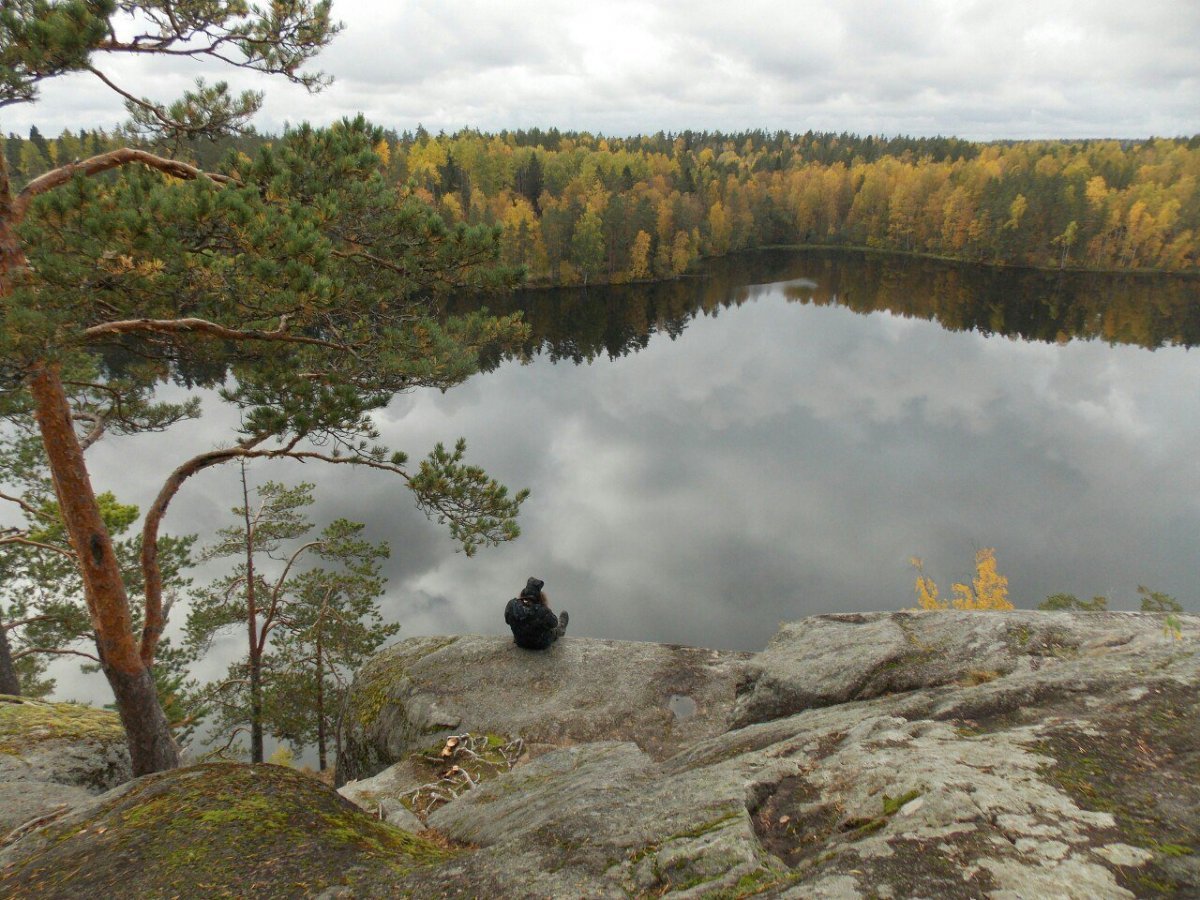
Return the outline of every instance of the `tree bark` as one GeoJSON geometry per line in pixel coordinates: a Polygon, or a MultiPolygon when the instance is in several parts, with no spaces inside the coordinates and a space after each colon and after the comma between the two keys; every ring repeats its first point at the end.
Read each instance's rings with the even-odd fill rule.
{"type": "Polygon", "coordinates": [[[136,672],[128,672],[103,664],[102,668],[112,688],[126,736],[135,776],[177,768],[180,764],[179,748],[172,736],[169,723],[161,707],[151,669],[143,668],[136,672]]]}
{"type": "Polygon", "coordinates": [[[24,271],[28,265],[15,230],[18,220],[12,193],[6,156],[0,151],[0,297],[6,297],[13,291],[12,279],[16,274],[24,271]]]}
{"type": "Polygon", "coordinates": [[[73,427],[70,407],[56,366],[44,363],[33,370],[29,387],[35,403],[35,414],[51,472],[62,519],[75,552],[103,670],[113,690],[127,737],[134,776],[178,767],[179,753],[155,689],[150,667],[143,663],[133,631],[129,602],[112,543],[95,498],[81,448],[73,427]]]}
{"type": "MultiPolygon", "coordinates": [[[[101,517],[78,439],[74,431],[70,407],[56,366],[45,362],[31,369],[29,385],[35,404],[35,413],[64,522],[81,574],[88,608],[104,672],[114,692],[120,716],[126,732],[134,776],[178,767],[179,751],[158,698],[149,665],[141,661],[133,635],[128,599],[109,535],[101,517]]],[[[0,298],[11,295],[15,281],[27,271],[27,261],[15,230],[25,205],[14,201],[5,156],[0,152],[0,298]]]]}
{"type": "Polygon", "coordinates": [[[261,655],[262,648],[258,634],[254,563],[254,537],[244,459],[241,466],[241,476],[243,491],[247,577],[246,584],[248,641],[248,661],[250,688],[250,699],[251,763],[264,763],[264,746],[262,714],[261,655]]]}
{"type": "Polygon", "coordinates": [[[319,771],[325,771],[327,766],[326,737],[323,681],[322,648],[322,631],[319,623],[316,638],[316,706],[317,728],[319,771]]]}
{"type": "MultiPolygon", "coordinates": [[[[5,154],[0,150],[0,298],[11,294],[13,273],[24,268],[26,262],[14,229],[13,199],[5,154]]],[[[0,621],[0,693],[19,695],[20,685],[16,675],[6,631],[0,621]]]]}
{"type": "Polygon", "coordinates": [[[0,619],[0,694],[19,696],[21,692],[21,686],[16,672],[9,642],[7,636],[7,631],[4,627],[2,619],[0,619]]]}

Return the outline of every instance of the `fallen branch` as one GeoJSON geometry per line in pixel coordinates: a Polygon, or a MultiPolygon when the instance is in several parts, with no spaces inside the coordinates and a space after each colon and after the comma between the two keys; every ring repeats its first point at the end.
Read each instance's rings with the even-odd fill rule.
{"type": "Polygon", "coordinates": [[[61,817],[71,810],[71,806],[67,804],[61,804],[52,811],[29,820],[10,831],[0,842],[0,847],[6,846],[27,834],[61,817]]]}

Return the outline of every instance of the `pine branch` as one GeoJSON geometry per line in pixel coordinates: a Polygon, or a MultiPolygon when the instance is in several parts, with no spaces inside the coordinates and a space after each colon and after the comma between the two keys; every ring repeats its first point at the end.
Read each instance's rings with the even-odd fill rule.
{"type": "Polygon", "coordinates": [[[56,655],[70,655],[82,657],[101,665],[101,661],[97,656],[81,651],[68,649],[54,648],[28,647],[12,654],[13,661],[35,654],[56,655]]]}
{"type": "Polygon", "coordinates": [[[82,334],[87,338],[94,338],[112,334],[185,334],[200,335],[224,340],[278,342],[318,346],[341,351],[350,351],[350,346],[317,338],[287,333],[288,318],[285,314],[276,328],[269,331],[233,328],[199,318],[165,319],[133,319],[105,323],[85,329],[82,334]]]}
{"type": "Polygon", "coordinates": [[[57,553],[74,561],[76,558],[74,553],[64,548],[26,538],[23,533],[17,533],[0,536],[0,545],[16,544],[32,547],[57,553]]]}
{"type": "Polygon", "coordinates": [[[291,569],[298,559],[307,551],[313,548],[322,546],[323,541],[310,541],[297,549],[289,558],[271,593],[270,602],[259,633],[258,652],[262,653],[265,647],[268,633],[272,629],[281,596],[291,569]]]}
{"type": "Polygon", "coordinates": [[[8,501],[13,503],[20,507],[28,516],[39,519],[44,517],[41,512],[22,499],[0,491],[0,500],[8,501]]]}
{"type": "Polygon", "coordinates": [[[45,615],[38,615],[19,620],[11,621],[0,623],[0,630],[7,631],[13,630],[19,627],[41,621],[49,621],[59,619],[57,616],[45,615]]]}
{"type": "Polygon", "coordinates": [[[74,420],[92,423],[92,427],[89,432],[80,439],[81,449],[85,451],[98,441],[105,433],[108,419],[103,415],[82,411],[76,411],[73,415],[74,420]]]}
{"type": "Polygon", "coordinates": [[[89,66],[88,70],[103,82],[109,88],[137,107],[146,111],[156,118],[160,123],[166,127],[179,130],[186,130],[186,126],[172,120],[163,113],[161,108],[138,97],[124,90],[110,79],[102,72],[93,66],[89,66]]]}
{"type": "Polygon", "coordinates": [[[142,150],[125,147],[100,154],[78,162],[73,162],[49,171],[29,182],[13,201],[10,221],[13,227],[21,222],[34,198],[67,183],[78,173],[88,177],[130,164],[140,163],[174,177],[186,180],[205,178],[220,184],[241,185],[236,179],[217,173],[209,173],[181,161],[164,157],[142,150]]]}
{"type": "Polygon", "coordinates": [[[145,599],[145,618],[139,652],[145,666],[152,663],[159,638],[166,623],[162,597],[163,587],[162,574],[158,562],[158,532],[163,518],[171,501],[188,478],[200,471],[246,454],[252,448],[268,438],[267,433],[248,438],[232,448],[212,451],[196,456],[177,467],[168,478],[146,514],[142,534],[141,564],[145,599]]]}

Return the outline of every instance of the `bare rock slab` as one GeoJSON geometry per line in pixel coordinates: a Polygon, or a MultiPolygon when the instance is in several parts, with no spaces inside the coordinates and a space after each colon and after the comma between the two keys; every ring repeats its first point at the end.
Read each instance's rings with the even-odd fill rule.
{"type": "Polygon", "coordinates": [[[546,651],[526,651],[502,637],[468,635],[444,638],[413,638],[375,656],[358,674],[344,718],[342,753],[338,761],[337,782],[370,777],[417,749],[433,746],[458,731],[521,736],[528,747],[547,749],[600,740],[630,740],[654,758],[663,758],[727,728],[734,692],[750,654],[647,643],[564,638],[546,651]]]}
{"type": "Polygon", "coordinates": [[[789,625],[757,656],[651,645],[567,639],[548,653],[530,654],[494,637],[423,638],[407,641],[376,658],[357,678],[341,735],[357,778],[342,790],[374,814],[367,815],[321,784],[279,767],[196,767],[123,784],[50,824],[0,843],[0,893],[71,897],[101,894],[386,897],[968,898],[1065,898],[1069,900],[1200,895],[1200,617],[1183,615],[987,612],[827,615],[789,625]],[[405,806],[415,783],[424,797],[433,778],[445,793],[438,801],[405,806]],[[476,768],[456,781],[440,770],[476,768]],[[393,829],[380,816],[420,834],[393,829]]]}
{"type": "Polygon", "coordinates": [[[578,641],[570,657],[503,660],[505,648],[479,639],[422,639],[401,645],[358,687],[351,709],[376,713],[352,725],[354,736],[382,760],[435,742],[448,730],[529,735],[557,748],[496,776],[427,813],[428,826],[478,849],[401,879],[396,890],[420,896],[773,897],[1119,898],[1200,894],[1200,618],[1121,613],[909,613],[821,616],[784,626],[766,650],[750,658],[689,655],[638,646],[578,641]],[[638,667],[674,655],[691,684],[645,684],[638,667]],[[671,695],[697,697],[698,724],[669,720],[671,695]],[[509,686],[523,678],[537,687],[527,699],[509,686]],[[487,694],[493,683],[478,667],[491,665],[502,701],[487,694]]]}

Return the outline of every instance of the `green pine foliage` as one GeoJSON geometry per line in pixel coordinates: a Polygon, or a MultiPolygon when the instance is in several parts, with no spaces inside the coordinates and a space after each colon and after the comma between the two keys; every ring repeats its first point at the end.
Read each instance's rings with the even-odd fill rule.
{"type": "MultiPolygon", "coordinates": [[[[359,118],[324,129],[298,128],[273,144],[234,144],[222,161],[203,171],[185,160],[197,140],[232,141],[262,99],[255,92],[233,96],[224,82],[200,82],[175,103],[162,104],[116,83],[103,67],[113,54],[168,55],[281,76],[312,91],[329,80],[306,66],[339,30],[327,0],[300,0],[262,5],[186,0],[169,3],[102,0],[14,0],[0,8],[0,106],[36,101],[41,81],[71,72],[90,72],[125,99],[133,121],[114,147],[82,132],[51,142],[32,128],[26,141],[7,139],[0,167],[0,415],[33,416],[56,488],[58,511],[76,557],[103,670],[118,699],[136,775],[174,767],[180,756],[154,688],[154,664],[169,611],[169,544],[158,532],[168,505],[194,473],[236,459],[291,458],[374,468],[413,484],[420,504],[447,523],[466,551],[516,536],[515,516],[523,499],[440,448],[428,461],[439,480],[420,479],[403,454],[381,446],[371,417],[399,391],[420,387],[449,388],[475,372],[481,360],[518,347],[528,332],[518,316],[447,315],[443,303],[451,291],[502,292],[517,282],[519,271],[499,266],[499,229],[446,220],[385,176],[386,146],[380,131],[359,118]],[[105,436],[162,430],[200,412],[196,397],[174,406],[156,403],[155,392],[164,385],[211,389],[236,411],[240,427],[212,448],[195,447],[170,474],[141,520],[139,574],[127,578],[83,454],[105,436]]],[[[461,171],[445,165],[445,177],[462,185],[461,171]]]]}
{"type": "MultiPolygon", "coordinates": [[[[1058,610],[1090,611],[1094,612],[1108,610],[1108,599],[1103,596],[1096,596],[1086,602],[1072,594],[1060,593],[1049,596],[1038,605],[1039,610],[1053,611],[1058,610]]],[[[1142,612],[1177,613],[1184,611],[1182,605],[1176,598],[1163,592],[1153,591],[1144,586],[1138,586],[1137,591],[1140,601],[1139,607],[1142,612]]]]}
{"type": "Polygon", "coordinates": [[[1103,596],[1095,596],[1090,600],[1082,600],[1073,594],[1057,593],[1046,597],[1042,602],[1038,604],[1037,609],[1045,611],[1078,611],[1097,612],[1107,610],[1108,599],[1103,596]]]}
{"type": "MultiPolygon", "coordinates": [[[[47,676],[48,661],[63,656],[79,658],[88,672],[97,662],[92,624],[81,599],[83,588],[73,549],[63,526],[42,450],[27,419],[17,418],[14,432],[0,439],[0,479],[20,504],[21,521],[0,532],[0,624],[6,636],[20,695],[44,698],[54,691],[56,680],[47,676]]],[[[140,534],[127,535],[140,516],[138,506],[120,503],[110,491],[97,495],[102,517],[114,539],[114,547],[128,591],[136,592],[142,589],[140,534]]],[[[184,651],[167,646],[160,655],[155,675],[164,705],[174,706],[169,717],[174,726],[183,727],[188,716],[177,703],[191,687],[185,671],[192,660],[184,651]]],[[[167,592],[172,599],[185,596],[192,582],[185,573],[193,564],[194,535],[179,537],[164,535],[159,540],[160,564],[167,592]]]]}
{"type": "Polygon", "coordinates": [[[264,733],[296,747],[316,746],[321,770],[326,767],[329,747],[350,676],[357,667],[399,630],[399,625],[383,623],[377,604],[385,588],[379,565],[388,555],[387,544],[372,544],[363,538],[364,525],[339,518],[314,536],[305,511],[314,501],[311,482],[289,487],[270,480],[256,488],[254,499],[247,488],[243,505],[232,509],[237,524],[221,529],[215,542],[204,550],[204,559],[233,559],[231,571],[199,593],[188,611],[185,646],[193,656],[203,655],[225,634],[246,643],[246,652],[230,666],[226,676],[196,692],[197,715],[211,711],[215,751],[223,754],[239,744],[242,733],[251,736],[251,759],[261,762],[264,733]]]}
{"type": "Polygon", "coordinates": [[[1183,612],[1182,604],[1174,597],[1163,592],[1153,591],[1143,586],[1138,586],[1137,591],[1140,598],[1140,609],[1144,612],[1177,613],[1183,612]]]}

